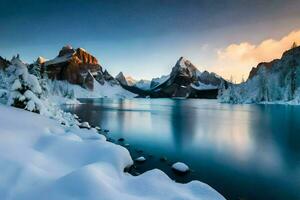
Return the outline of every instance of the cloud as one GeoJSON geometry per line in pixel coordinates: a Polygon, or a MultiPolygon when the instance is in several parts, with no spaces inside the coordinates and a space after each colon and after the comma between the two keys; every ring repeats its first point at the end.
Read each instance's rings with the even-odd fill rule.
{"type": "Polygon", "coordinates": [[[212,69],[212,70],[228,79],[232,76],[238,82],[243,78],[241,77],[247,78],[252,67],[255,67],[258,63],[263,62],[267,62],[277,58],[280,58],[283,52],[291,48],[293,41],[300,45],[300,30],[292,32],[278,40],[273,39],[269,39],[265,40],[258,44],[252,44],[248,42],[243,42],[239,44],[231,44],[224,48],[217,50],[217,60],[212,69]]]}

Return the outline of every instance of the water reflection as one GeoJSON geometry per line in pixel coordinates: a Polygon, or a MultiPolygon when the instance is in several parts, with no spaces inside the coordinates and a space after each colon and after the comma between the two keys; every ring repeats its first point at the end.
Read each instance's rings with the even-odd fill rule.
{"type": "MultiPolygon", "coordinates": [[[[100,99],[83,100],[84,104],[65,108],[77,114],[83,119],[94,125],[98,125],[110,129],[114,137],[124,137],[128,143],[158,156],[165,155],[173,161],[181,160],[187,163],[196,171],[191,176],[181,179],[185,181],[196,179],[201,180],[211,185],[229,199],[300,199],[300,194],[298,190],[300,183],[300,107],[277,105],[235,105],[219,104],[215,101],[195,100],[181,100],[159,99],[151,100],[145,99],[123,100],[100,99]]],[[[172,177],[172,171],[163,166],[148,162],[143,170],[147,170],[156,167],[161,168],[172,177]]]]}

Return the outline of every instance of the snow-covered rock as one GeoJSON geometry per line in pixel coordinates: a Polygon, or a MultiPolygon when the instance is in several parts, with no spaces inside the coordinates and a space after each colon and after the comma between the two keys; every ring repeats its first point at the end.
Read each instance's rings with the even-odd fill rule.
{"type": "Polygon", "coordinates": [[[165,174],[161,171],[156,169],[149,171],[138,176],[133,176],[123,171],[125,167],[134,164],[128,151],[123,147],[106,141],[104,136],[97,134],[87,129],[80,129],[75,126],[68,127],[62,126],[55,121],[37,114],[14,108],[0,105],[0,167],[1,171],[0,176],[0,199],[9,199],[13,200],[32,199],[54,200],[59,199],[69,200],[73,199],[90,200],[102,199],[109,200],[125,199],[136,200],[146,199],[150,200],[159,199],[172,200],[170,199],[209,200],[224,200],[224,198],[213,189],[207,185],[198,181],[193,181],[186,184],[182,184],[174,182],[165,174]]]}
{"type": "Polygon", "coordinates": [[[82,122],[80,125],[81,127],[86,128],[91,128],[91,127],[88,122],[82,122]]]}
{"type": "Polygon", "coordinates": [[[189,171],[189,167],[184,163],[180,162],[177,162],[172,165],[172,169],[182,173],[185,173],[189,171]]]}
{"type": "Polygon", "coordinates": [[[142,156],[137,158],[136,157],[135,161],[142,162],[146,161],[146,158],[142,156]]]}

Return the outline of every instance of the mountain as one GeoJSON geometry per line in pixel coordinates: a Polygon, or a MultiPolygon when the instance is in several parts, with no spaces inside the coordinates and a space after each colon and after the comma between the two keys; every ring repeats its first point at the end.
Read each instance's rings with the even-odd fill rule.
{"type": "Polygon", "coordinates": [[[285,102],[300,103],[300,47],[295,47],[291,49],[284,52],[280,59],[276,59],[270,62],[263,62],[259,64],[249,72],[249,77],[246,82],[239,84],[231,85],[227,89],[223,89],[220,94],[219,98],[222,102],[237,103],[248,103],[271,102],[285,102]]]}
{"type": "Polygon", "coordinates": [[[10,61],[9,61],[5,59],[0,56],[0,70],[3,69],[7,68],[10,64],[10,61]]]}
{"type": "Polygon", "coordinates": [[[148,90],[150,89],[151,81],[142,79],[140,80],[136,80],[133,78],[129,76],[125,77],[125,76],[121,71],[116,77],[116,79],[121,85],[130,87],[134,87],[144,90],[148,90]]]}
{"type": "Polygon", "coordinates": [[[134,80],[134,81],[130,78],[131,79],[126,78],[122,72],[120,72],[116,77],[115,79],[118,81],[122,88],[123,88],[133,93],[138,95],[140,97],[145,97],[149,95],[149,91],[147,89],[143,89],[138,86],[142,86],[138,84],[137,86],[136,83],[139,82],[134,80]]]}
{"type": "Polygon", "coordinates": [[[51,60],[46,61],[42,58],[38,58],[41,63],[42,72],[46,72],[46,73],[50,79],[61,80],[65,80],[72,84],[76,84],[91,90],[93,90],[94,84],[94,79],[98,81],[102,86],[106,82],[112,85],[118,85],[118,83],[105,69],[104,72],[101,65],[99,64],[97,59],[85,50],[81,48],[74,49],[69,45],[62,48],[59,52],[58,56],[51,60]]]}
{"type": "Polygon", "coordinates": [[[158,78],[153,78],[149,84],[149,81],[145,82],[137,82],[131,86],[126,80],[126,79],[122,73],[119,74],[116,79],[118,80],[122,87],[143,97],[147,96],[155,98],[169,98],[173,97],[190,98],[216,98],[218,91],[222,84],[225,80],[213,73],[205,71],[201,73],[190,61],[182,57],[176,62],[176,63],[169,75],[158,78]]]}
{"type": "Polygon", "coordinates": [[[159,85],[164,82],[168,79],[169,79],[170,76],[168,75],[162,75],[162,76],[157,78],[153,78],[150,83],[150,88],[153,88],[159,85]]]}
{"type": "MultiPolygon", "coordinates": [[[[35,63],[29,65],[29,70],[31,70],[33,74],[40,67],[42,75],[47,75],[47,77],[53,80],[66,81],[71,84],[75,85],[79,85],[80,87],[71,86],[71,85],[67,87],[73,88],[77,93],[77,97],[87,97],[91,96],[96,97],[102,96],[115,97],[134,97],[135,95],[125,90],[121,87],[119,83],[107,70],[103,70],[103,68],[95,57],[82,48],[75,49],[68,45],[60,50],[57,57],[53,59],[49,60],[39,57],[35,63]],[[87,89],[91,91],[91,93],[84,91],[83,88],[87,89]]],[[[60,84],[59,84],[62,89],[64,87],[60,84]]]]}

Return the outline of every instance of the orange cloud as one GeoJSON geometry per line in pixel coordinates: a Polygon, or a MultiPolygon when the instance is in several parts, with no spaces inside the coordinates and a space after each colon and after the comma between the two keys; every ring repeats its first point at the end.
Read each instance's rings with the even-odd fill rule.
{"type": "Polygon", "coordinates": [[[242,80],[242,77],[247,78],[252,67],[255,67],[258,63],[270,61],[277,58],[280,58],[283,52],[292,47],[293,41],[300,45],[300,30],[292,32],[278,40],[272,39],[268,39],[263,41],[259,44],[255,45],[248,42],[244,42],[239,44],[231,44],[225,48],[217,50],[217,59],[216,64],[212,67],[212,71],[214,71],[219,74],[228,79],[232,76],[238,82],[242,80]]]}

